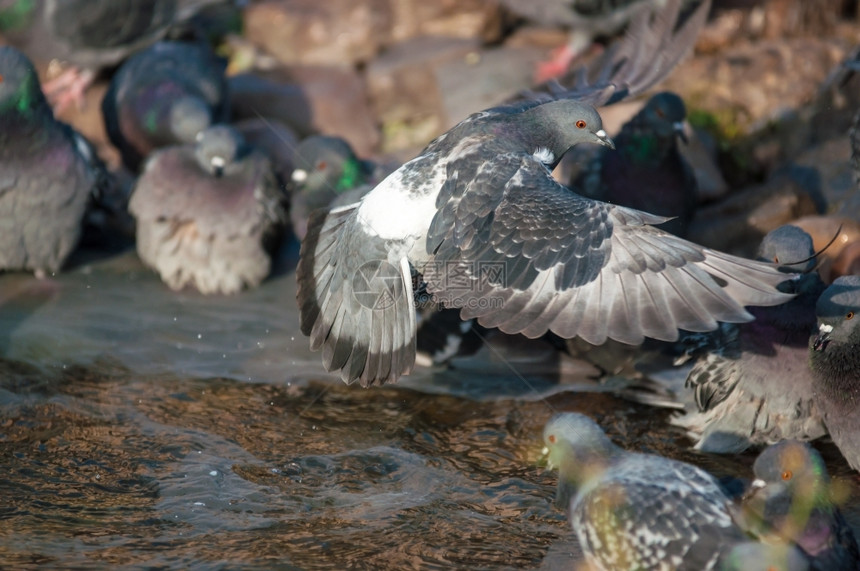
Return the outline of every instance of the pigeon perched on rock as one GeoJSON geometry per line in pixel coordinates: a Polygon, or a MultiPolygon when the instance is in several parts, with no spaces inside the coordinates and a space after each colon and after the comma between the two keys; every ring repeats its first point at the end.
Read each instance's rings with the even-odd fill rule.
{"type": "Polygon", "coordinates": [[[660,227],[674,234],[684,236],[692,219],[697,202],[696,179],[692,168],[680,153],[677,140],[685,137],[683,132],[686,109],[682,99],[674,93],[662,92],[653,96],[640,111],[625,125],[614,139],[618,151],[603,149],[571,186],[591,198],[672,218],[660,227]]]}
{"type": "Polygon", "coordinates": [[[226,80],[224,76],[225,62],[204,45],[179,42],[159,42],[127,60],[113,77],[102,102],[102,110],[109,139],[120,150],[125,166],[136,172],[142,161],[155,149],[169,145],[195,142],[196,135],[211,125],[228,119],[229,109],[226,80]]]}
{"type": "Polygon", "coordinates": [[[742,508],[745,522],[758,537],[768,537],[772,541],[794,543],[812,559],[816,569],[860,569],[860,551],[853,533],[834,501],[834,490],[823,459],[820,454],[807,443],[794,440],[786,440],[766,448],[755,461],[753,468],[755,476],[750,492],[744,498],[742,508]]]}
{"type": "Polygon", "coordinates": [[[860,470],[860,275],[838,277],[819,297],[816,307],[816,313],[818,326],[817,333],[810,341],[810,365],[814,380],[814,392],[817,405],[823,411],[825,424],[832,439],[853,469],[860,470]]]}
{"type": "Polygon", "coordinates": [[[502,0],[502,4],[515,14],[543,26],[552,27],[563,27],[569,29],[569,38],[567,43],[555,51],[552,59],[539,65],[535,74],[535,80],[541,82],[557,78],[569,71],[572,62],[578,57],[584,54],[596,38],[619,34],[632,19],[643,11],[652,9],[659,4],[659,0],[502,0]]]}
{"type": "MultiPolygon", "coordinates": [[[[680,328],[696,331],[714,329],[719,321],[745,321],[751,318],[744,305],[775,305],[792,297],[774,289],[786,277],[773,266],[729,256],[688,242],[654,227],[666,218],[585,198],[553,180],[551,172],[565,152],[579,142],[613,146],[592,103],[609,102],[617,92],[635,93],[657,80],[650,57],[647,71],[623,63],[613,67],[633,76],[620,83],[591,85],[557,98],[516,103],[476,113],[430,143],[419,156],[400,167],[355,204],[312,214],[297,270],[302,333],[311,337],[311,349],[323,349],[323,365],[349,382],[359,380],[365,386],[393,381],[411,370],[415,360],[414,272],[440,304],[461,308],[462,319],[478,318],[480,325],[537,338],[550,330],[565,339],[577,335],[596,345],[609,338],[635,345],[647,337],[674,341],[680,328]]],[[[660,40],[673,37],[674,19],[670,21],[660,40]]]]}
{"type": "Polygon", "coordinates": [[[808,340],[816,325],[815,304],[825,287],[814,268],[815,254],[811,237],[798,227],[787,225],[773,230],[762,240],[758,259],[781,264],[785,272],[801,272],[795,279],[788,279],[780,285],[780,290],[797,295],[780,306],[749,308],[756,320],[741,324],[724,324],[712,338],[713,346],[697,360],[687,378],[687,387],[695,391],[695,400],[698,410],[674,419],[672,423],[685,427],[691,437],[697,441],[696,448],[707,452],[737,453],[751,446],[770,444],[787,438],[811,440],[826,434],[821,410],[814,400],[813,378],[809,366],[808,340]]]}
{"type": "Polygon", "coordinates": [[[32,270],[38,275],[58,271],[77,244],[81,233],[83,219],[90,200],[106,181],[104,170],[94,151],[84,138],[67,125],[56,120],[42,92],[34,67],[24,54],[10,46],[0,46],[0,229],[0,270],[32,270]]]}
{"type": "Polygon", "coordinates": [[[579,413],[562,413],[553,417],[545,426],[543,434],[550,464],[559,468],[559,502],[569,509],[569,518],[588,562],[598,569],[719,569],[721,561],[728,556],[735,546],[751,539],[734,521],[729,507],[730,501],[715,478],[696,466],[654,455],[628,452],[615,445],[594,421],[579,413]]]}
{"type": "Polygon", "coordinates": [[[57,59],[69,62],[73,66],[45,85],[45,91],[59,109],[74,101],[81,102],[86,88],[90,85],[100,69],[117,65],[130,54],[145,48],[163,37],[172,25],[192,17],[201,7],[225,0],[0,0],[0,34],[33,58],[46,62],[57,59]]]}
{"type": "Polygon", "coordinates": [[[336,136],[313,135],[302,140],[295,152],[295,166],[291,176],[292,182],[290,186],[290,211],[294,232],[301,240],[306,235],[309,213],[321,208],[329,208],[351,204],[356,202],[369,191],[378,180],[375,177],[377,169],[373,163],[358,158],[351,146],[346,140],[336,136]]]}
{"type": "Polygon", "coordinates": [[[270,273],[271,259],[266,247],[275,238],[284,218],[283,198],[269,160],[259,151],[247,148],[238,133],[228,126],[213,126],[201,133],[196,144],[167,147],[153,153],[136,184],[128,208],[137,220],[137,251],[144,263],[158,271],[163,281],[176,291],[190,285],[205,294],[235,293],[246,287],[255,287],[270,273]]]}

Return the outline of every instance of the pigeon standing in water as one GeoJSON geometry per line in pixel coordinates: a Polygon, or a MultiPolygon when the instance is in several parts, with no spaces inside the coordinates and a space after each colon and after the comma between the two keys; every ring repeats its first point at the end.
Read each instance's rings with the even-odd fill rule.
{"type": "Polygon", "coordinates": [[[853,469],[860,470],[860,275],[839,277],[821,294],[816,306],[818,329],[810,343],[810,364],[815,382],[814,391],[816,402],[823,412],[825,424],[832,439],[853,469]]]}
{"type": "Polygon", "coordinates": [[[698,411],[673,419],[673,423],[685,427],[689,435],[697,441],[696,448],[707,452],[738,453],[751,446],[770,444],[786,438],[812,440],[826,434],[821,410],[815,401],[813,376],[809,366],[809,338],[816,326],[815,305],[825,287],[814,268],[815,261],[812,237],[798,227],[787,225],[773,230],[763,239],[759,252],[759,259],[781,264],[784,271],[802,273],[780,284],[780,289],[797,296],[781,306],[750,308],[756,319],[750,323],[724,325],[712,339],[715,345],[697,360],[687,378],[687,387],[694,390],[698,411]]]}
{"type": "Polygon", "coordinates": [[[177,42],[160,42],[128,59],[113,77],[102,102],[102,110],[109,139],[120,150],[125,166],[136,172],[142,161],[155,149],[174,144],[193,143],[198,133],[213,124],[227,120],[229,111],[226,80],[224,74],[226,63],[205,45],[177,42]]]}
{"type": "Polygon", "coordinates": [[[559,468],[559,502],[569,510],[569,518],[588,562],[598,569],[684,569],[697,570],[720,569],[719,564],[738,545],[748,541],[749,537],[734,521],[729,508],[730,501],[715,478],[695,466],[654,455],[628,452],[615,445],[595,422],[583,415],[574,412],[555,415],[546,425],[543,433],[550,464],[559,468]]]}
{"type": "Polygon", "coordinates": [[[852,531],[834,502],[832,485],[823,459],[818,452],[806,443],[794,440],[786,440],[765,449],[756,460],[753,467],[755,478],[743,502],[744,518],[750,530],[759,536],[767,536],[776,541],[796,543],[813,561],[816,569],[860,569],[860,551],[852,531]]]}
{"type": "Polygon", "coordinates": [[[131,196],[129,210],[137,220],[137,249],[142,260],[160,274],[163,281],[176,291],[190,285],[205,294],[238,292],[245,287],[255,287],[270,273],[271,259],[266,247],[276,236],[284,217],[281,192],[269,161],[261,152],[246,148],[239,134],[229,126],[214,126],[202,132],[196,145],[172,146],[155,152],[147,162],[131,196]]]}
{"type": "Polygon", "coordinates": [[[638,114],[625,124],[615,139],[617,151],[602,149],[586,170],[572,186],[586,196],[614,204],[630,207],[673,218],[660,227],[674,234],[685,236],[697,203],[697,187],[694,172],[678,150],[678,138],[682,139],[686,110],[682,99],[674,93],[662,92],[653,96],[638,114]]]}
{"type": "Polygon", "coordinates": [[[86,209],[91,198],[104,182],[105,173],[91,146],[69,126],[56,120],[42,92],[34,67],[23,53],[10,46],[1,46],[0,51],[0,270],[32,270],[38,275],[58,271],[78,242],[86,209]]]}
{"type": "Polygon", "coordinates": [[[72,66],[45,85],[45,92],[59,110],[73,102],[81,103],[85,89],[91,84],[99,69],[117,65],[130,54],[145,48],[163,37],[171,26],[191,18],[200,8],[224,0],[0,0],[0,34],[33,58],[47,62],[56,59],[68,61],[72,66]]]}
{"type": "MultiPolygon", "coordinates": [[[[323,349],[323,365],[349,382],[358,380],[365,386],[393,381],[412,369],[415,358],[415,326],[413,273],[421,275],[427,291],[446,307],[460,307],[462,319],[478,318],[481,325],[534,338],[551,331],[566,339],[578,335],[590,343],[599,345],[609,338],[633,345],[647,337],[674,341],[680,328],[697,331],[716,329],[718,321],[738,322],[753,319],[743,306],[780,304],[792,297],[774,289],[786,277],[771,265],[738,258],[687,242],[652,226],[667,221],[662,217],[581,197],[553,179],[551,172],[565,152],[580,142],[613,147],[592,104],[608,102],[619,93],[639,92],[662,77],[652,70],[672,67],[654,60],[669,56],[659,50],[644,71],[636,68],[644,52],[633,39],[650,42],[672,40],[675,19],[662,17],[656,23],[664,29],[630,37],[633,56],[613,69],[632,75],[622,84],[608,83],[589,86],[550,100],[531,101],[494,108],[473,115],[430,143],[421,154],[384,179],[357,204],[312,214],[297,270],[302,332],[311,337],[311,349],[323,349]]],[[[708,3],[684,25],[700,26],[708,3]]]]}

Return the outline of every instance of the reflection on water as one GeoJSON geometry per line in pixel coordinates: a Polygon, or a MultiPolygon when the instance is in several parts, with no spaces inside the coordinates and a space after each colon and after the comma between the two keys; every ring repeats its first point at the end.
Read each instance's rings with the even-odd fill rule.
{"type": "MultiPolygon", "coordinates": [[[[562,512],[553,505],[556,477],[538,464],[542,425],[555,410],[579,410],[597,418],[620,444],[696,462],[717,473],[748,476],[752,457],[723,458],[695,455],[677,430],[666,426],[664,412],[635,407],[604,392],[568,392],[541,399],[536,395],[551,392],[559,372],[558,355],[538,344],[524,344],[519,352],[502,336],[491,347],[449,371],[418,371],[399,385],[368,390],[346,386],[326,375],[298,331],[293,276],[287,271],[255,291],[231,298],[207,298],[191,293],[172,293],[129,254],[42,281],[20,275],[0,275],[0,514],[0,561],[13,568],[42,565],[104,567],[123,565],[186,568],[274,567],[309,569],[339,567],[406,569],[570,568],[577,549],[562,512]]],[[[856,482],[831,447],[826,449],[832,468],[856,482]]],[[[590,385],[586,379],[566,378],[571,387],[590,385]]]]}

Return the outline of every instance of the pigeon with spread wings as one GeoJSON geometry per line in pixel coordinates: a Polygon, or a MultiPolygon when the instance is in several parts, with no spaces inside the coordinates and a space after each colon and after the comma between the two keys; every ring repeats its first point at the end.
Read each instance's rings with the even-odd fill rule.
{"type": "Polygon", "coordinates": [[[387,177],[356,204],[312,215],[297,271],[302,333],[311,337],[311,349],[322,349],[324,366],[349,382],[357,380],[364,386],[392,382],[412,370],[415,357],[414,291],[425,291],[445,306],[461,308],[462,319],[477,317],[482,325],[536,338],[550,330],[565,338],[578,335],[596,345],[609,338],[637,344],[647,337],[676,340],[679,328],[697,331],[714,329],[719,321],[742,321],[752,319],[743,306],[777,304],[790,298],[774,289],[786,276],[772,266],[727,255],[695,245],[651,226],[665,218],[584,198],[552,179],[551,172],[566,151],[580,142],[613,146],[594,107],[648,88],[664,76],[691,44],[706,14],[708,1],[677,27],[680,0],[674,0],[662,11],[634,22],[606,77],[581,82],[582,87],[476,113],[430,143],[421,154],[387,177]]]}

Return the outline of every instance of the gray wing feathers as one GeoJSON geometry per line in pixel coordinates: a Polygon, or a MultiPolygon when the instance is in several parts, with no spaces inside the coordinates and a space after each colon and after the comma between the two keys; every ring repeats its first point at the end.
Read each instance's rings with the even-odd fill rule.
{"type": "Polygon", "coordinates": [[[324,367],[330,371],[338,371],[345,382],[359,381],[363,386],[392,382],[411,371],[415,357],[415,317],[410,268],[405,257],[394,264],[388,264],[386,241],[367,235],[361,230],[353,214],[358,204],[328,211],[318,211],[312,214],[302,249],[297,274],[299,287],[297,297],[300,309],[302,333],[311,337],[311,350],[322,349],[324,367]],[[364,245],[360,250],[355,249],[356,244],[364,245]]]}

